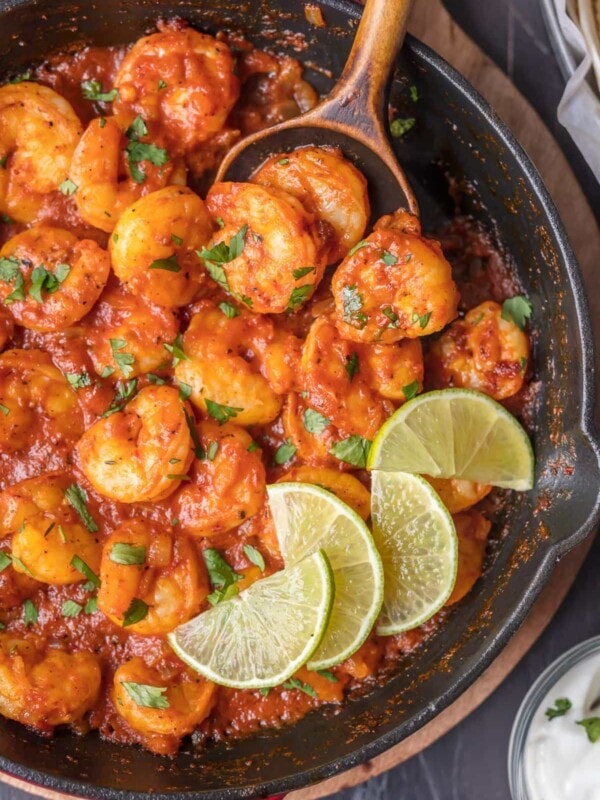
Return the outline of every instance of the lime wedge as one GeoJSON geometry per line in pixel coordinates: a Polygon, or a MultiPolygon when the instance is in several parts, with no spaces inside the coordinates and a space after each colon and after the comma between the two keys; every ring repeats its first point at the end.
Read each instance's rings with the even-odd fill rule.
{"type": "Polygon", "coordinates": [[[308,664],[309,670],[325,669],[349,658],[364,642],[377,619],[383,600],[383,571],[380,557],[372,537],[363,520],[348,506],[331,493],[314,485],[294,482],[275,484],[267,487],[269,503],[285,565],[295,564],[320,548],[324,550],[332,567],[335,584],[335,597],[329,625],[319,647],[308,664]]]}
{"type": "Polygon", "coordinates": [[[373,525],[373,536],[382,558],[385,578],[384,604],[377,629],[379,635],[392,635],[417,627],[436,613],[450,596],[456,579],[458,558],[458,540],[452,518],[431,485],[420,476],[399,472],[374,472],[372,476],[371,508],[373,525]]]}
{"type": "Polygon", "coordinates": [[[372,470],[399,471],[445,478],[458,478],[526,492],[533,487],[534,457],[529,437],[517,420],[498,403],[482,393],[463,389],[446,389],[422,394],[404,405],[389,418],[377,434],[371,448],[367,467],[372,470]]]}
{"type": "Polygon", "coordinates": [[[219,604],[177,628],[168,635],[170,645],[181,659],[206,678],[218,684],[241,689],[270,687],[286,681],[309,659],[321,641],[330,617],[335,589],[329,561],[323,551],[316,551],[309,557],[288,568],[256,582],[237,596],[219,604]]]}

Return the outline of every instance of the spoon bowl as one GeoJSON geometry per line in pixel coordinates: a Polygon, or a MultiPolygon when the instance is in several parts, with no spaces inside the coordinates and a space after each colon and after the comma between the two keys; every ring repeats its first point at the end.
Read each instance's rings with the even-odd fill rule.
{"type": "Polygon", "coordinates": [[[397,160],[388,140],[386,119],[387,101],[386,88],[399,50],[403,41],[413,0],[367,0],[353,46],[340,79],[328,97],[316,107],[302,115],[246,137],[230,150],[219,167],[216,181],[248,181],[269,156],[308,146],[335,147],[363,173],[368,183],[372,221],[399,208],[418,214],[418,206],[407,178],[397,160]]]}

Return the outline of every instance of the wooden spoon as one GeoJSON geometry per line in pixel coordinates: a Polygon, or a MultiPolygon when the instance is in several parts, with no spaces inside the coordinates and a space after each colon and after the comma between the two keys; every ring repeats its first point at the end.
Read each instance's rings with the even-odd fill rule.
{"type": "Polygon", "coordinates": [[[407,179],[389,143],[387,132],[387,85],[406,31],[407,22],[413,0],[367,0],[351,51],[340,79],[326,99],[307,113],[244,138],[229,151],[218,169],[217,181],[246,181],[269,156],[310,145],[338,147],[365,176],[368,182],[373,220],[402,207],[418,214],[418,207],[407,179]]]}

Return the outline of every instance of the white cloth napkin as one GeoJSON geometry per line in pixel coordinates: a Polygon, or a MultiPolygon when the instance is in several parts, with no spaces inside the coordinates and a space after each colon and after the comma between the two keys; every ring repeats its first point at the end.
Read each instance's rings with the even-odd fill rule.
{"type": "Polygon", "coordinates": [[[600,181],[600,99],[587,79],[592,69],[592,58],[588,50],[582,33],[567,13],[566,0],[553,0],[557,15],[559,25],[578,65],[576,70],[569,80],[559,104],[557,113],[559,122],[567,129],[592,170],[596,178],[600,181]]]}

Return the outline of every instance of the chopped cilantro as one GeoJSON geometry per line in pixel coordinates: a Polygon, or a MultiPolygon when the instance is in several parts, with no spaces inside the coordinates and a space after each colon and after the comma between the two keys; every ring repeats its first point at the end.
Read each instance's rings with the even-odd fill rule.
{"type": "Polygon", "coordinates": [[[233,236],[228,245],[224,242],[220,242],[209,249],[204,248],[200,251],[196,251],[196,255],[203,260],[206,268],[212,279],[225,291],[230,292],[230,289],[225,271],[222,265],[230,262],[241,255],[245,246],[245,239],[248,229],[248,225],[243,225],[241,229],[233,236]]]}
{"type": "Polygon", "coordinates": [[[314,289],[314,284],[306,284],[301,286],[294,288],[291,293],[286,309],[286,311],[295,311],[305,302],[312,293],[314,289]]]}
{"type": "Polygon", "coordinates": [[[192,440],[194,453],[195,457],[199,460],[204,460],[206,454],[202,445],[200,439],[195,423],[194,417],[188,413],[188,412],[184,407],[184,413],[188,429],[192,440]]]}
{"type": "Polygon", "coordinates": [[[146,377],[149,383],[155,385],[163,385],[166,383],[165,379],[152,373],[146,373],[146,377]]]}
{"type": "Polygon", "coordinates": [[[183,360],[190,360],[183,350],[183,336],[179,332],[172,344],[164,343],[164,347],[173,357],[172,367],[174,367],[183,360]]]}
{"type": "Polygon", "coordinates": [[[531,316],[533,308],[531,303],[527,297],[523,296],[516,296],[503,301],[501,316],[504,321],[513,321],[523,331],[527,321],[531,316]]]}
{"type": "Polygon", "coordinates": [[[365,468],[369,452],[371,446],[371,442],[358,435],[351,435],[351,436],[337,443],[328,451],[337,458],[358,468],[365,468]]]}
{"type": "Polygon", "coordinates": [[[287,438],[283,444],[275,451],[274,460],[275,464],[282,465],[286,463],[292,459],[296,453],[297,449],[295,445],[292,442],[291,438],[287,438]]]}
{"type": "Polygon", "coordinates": [[[69,384],[75,389],[79,389],[91,386],[92,384],[92,380],[89,374],[85,371],[81,373],[66,373],[65,376],[69,384]]]}
{"type": "Polygon", "coordinates": [[[0,572],[4,571],[12,562],[11,556],[4,551],[0,551],[0,572]]]}
{"type": "Polygon", "coordinates": [[[171,233],[171,239],[174,244],[179,247],[183,245],[183,241],[184,241],[182,237],[180,237],[173,233],[171,233]]]}
{"type": "Polygon", "coordinates": [[[351,355],[346,357],[345,369],[348,375],[350,381],[352,381],[354,377],[359,371],[359,361],[357,353],[352,353],[351,355]]]}
{"type": "Polygon", "coordinates": [[[555,702],[554,707],[548,707],[545,711],[545,715],[549,720],[566,715],[568,711],[572,708],[572,702],[567,698],[558,698],[555,702]]]}
{"type": "Polygon", "coordinates": [[[594,743],[600,741],[600,717],[596,716],[577,721],[576,724],[585,728],[589,742],[594,743]]]}
{"type": "Polygon", "coordinates": [[[324,678],[332,683],[337,683],[339,679],[330,671],[325,669],[317,670],[317,674],[324,678]]]}
{"type": "Polygon", "coordinates": [[[224,301],[219,303],[218,307],[228,319],[232,319],[240,314],[239,310],[232,304],[228,302],[224,301]]]}
{"type": "Polygon", "coordinates": [[[60,183],[57,190],[66,196],[71,196],[77,191],[78,187],[73,181],[68,178],[60,183]]]}
{"type": "Polygon", "coordinates": [[[162,79],[161,78],[158,82],[157,87],[158,91],[160,91],[166,88],[167,86],[166,82],[162,79]]]}
{"type": "Polygon", "coordinates": [[[407,385],[402,387],[403,394],[406,400],[409,400],[413,398],[418,394],[419,388],[419,382],[416,380],[411,383],[407,385]]]}
{"type": "Polygon", "coordinates": [[[181,271],[181,268],[177,261],[177,256],[174,254],[167,258],[163,258],[154,260],[148,267],[148,269],[158,269],[172,272],[177,273],[181,271]]]}
{"type": "Polygon", "coordinates": [[[397,264],[398,260],[396,256],[392,253],[386,250],[384,250],[381,255],[381,259],[386,266],[393,266],[397,264]]]}
{"type": "Polygon", "coordinates": [[[88,531],[96,533],[99,529],[95,521],[87,509],[87,494],[85,490],[76,483],[72,483],[65,491],[65,497],[74,509],[84,524],[88,531]]]}
{"type": "Polygon", "coordinates": [[[391,307],[387,307],[382,309],[382,313],[387,317],[390,322],[388,326],[393,328],[398,327],[397,322],[398,324],[398,316],[391,307]]]}
{"type": "Polygon", "coordinates": [[[61,613],[63,617],[76,617],[82,612],[83,608],[80,604],[72,600],[67,600],[62,603],[61,613]]]}
{"type": "Polygon", "coordinates": [[[244,577],[244,576],[235,572],[232,568],[223,558],[217,550],[209,548],[204,550],[202,554],[209,576],[213,592],[206,597],[213,606],[238,594],[239,589],[234,585],[244,577]]]}
{"type": "Polygon", "coordinates": [[[234,407],[220,404],[210,399],[205,399],[206,407],[208,414],[220,424],[218,425],[223,425],[231,419],[237,416],[238,413],[244,411],[244,409],[240,407],[234,407]]]}
{"type": "Polygon", "coordinates": [[[359,250],[367,246],[370,243],[366,240],[361,240],[355,244],[348,252],[348,256],[352,256],[353,255],[359,250]]]}
{"type": "Polygon", "coordinates": [[[136,623],[144,619],[147,615],[149,608],[145,602],[138,598],[134,598],[124,615],[123,622],[123,627],[127,627],[136,623]]]}
{"type": "Polygon", "coordinates": [[[420,317],[416,312],[412,314],[411,321],[414,324],[418,323],[422,330],[428,325],[432,312],[427,312],[420,317]]]}
{"type": "Polygon", "coordinates": [[[8,416],[10,413],[10,409],[5,405],[1,403],[0,404],[0,411],[4,416],[8,416]]]}
{"type": "Polygon", "coordinates": [[[315,266],[309,267],[304,267],[293,270],[293,276],[296,281],[307,275],[315,271],[315,266]]]}
{"type": "Polygon", "coordinates": [[[216,441],[211,441],[211,442],[207,449],[206,453],[208,460],[213,461],[215,458],[219,448],[219,443],[216,441]]]}
{"type": "Polygon", "coordinates": [[[166,709],[170,706],[168,699],[164,696],[167,690],[167,687],[159,687],[133,682],[125,681],[121,681],[121,684],[131,698],[138,706],[155,709],[166,709]]]}
{"type": "Polygon", "coordinates": [[[143,565],[146,561],[146,547],[142,545],[133,545],[126,543],[116,542],[112,547],[108,557],[113,562],[122,565],[143,565]]]}
{"type": "Polygon", "coordinates": [[[134,120],[126,132],[126,136],[129,140],[129,144],[125,148],[127,156],[130,174],[133,180],[139,184],[143,183],[146,179],[146,174],[139,168],[139,163],[143,161],[148,161],[155,166],[164,166],[169,160],[169,156],[167,150],[150,143],[144,143],[139,141],[140,138],[148,134],[148,129],[142,117],[138,115],[134,120]]]}
{"type": "Polygon", "coordinates": [[[390,125],[390,131],[393,137],[397,138],[401,138],[414,127],[416,121],[415,118],[410,117],[408,118],[398,118],[392,121],[390,125]]]}
{"type": "Polygon", "coordinates": [[[309,433],[316,434],[320,433],[331,424],[329,419],[314,409],[309,408],[304,411],[303,418],[304,427],[309,433]]]}
{"type": "Polygon", "coordinates": [[[416,86],[415,85],[411,85],[409,89],[410,93],[411,100],[414,102],[417,102],[419,98],[418,90],[416,86]]]}
{"type": "Polygon", "coordinates": [[[27,293],[39,303],[43,303],[42,290],[47,294],[52,294],[56,292],[62,282],[66,279],[70,272],[70,265],[60,263],[56,265],[54,274],[41,265],[35,268],[31,274],[31,285],[27,293]]]}
{"type": "Polygon", "coordinates": [[[243,548],[244,553],[250,562],[259,567],[260,571],[263,572],[265,571],[265,563],[264,558],[258,549],[251,545],[247,544],[243,548]]]}
{"type": "Polygon", "coordinates": [[[185,382],[179,381],[178,384],[179,385],[180,399],[185,402],[191,395],[193,390],[191,386],[185,382]]]}
{"type": "Polygon", "coordinates": [[[23,618],[25,626],[29,626],[35,624],[38,620],[38,611],[35,605],[29,598],[23,601],[24,618],[23,618]]]}
{"type": "Polygon", "coordinates": [[[363,305],[363,299],[361,294],[359,293],[356,285],[347,285],[342,288],[343,320],[349,324],[362,328],[367,323],[367,316],[361,312],[363,305]]]}
{"type": "Polygon", "coordinates": [[[103,418],[108,417],[117,412],[122,411],[127,402],[134,396],[137,390],[138,382],[135,378],[125,382],[119,381],[116,383],[115,390],[115,395],[109,407],[102,415],[103,418]]]}
{"type": "Polygon", "coordinates": [[[82,95],[84,99],[99,102],[113,102],[117,96],[118,91],[115,87],[107,92],[103,92],[101,82],[97,80],[85,80],[81,84],[82,95]]]}
{"type": "Polygon", "coordinates": [[[283,688],[289,690],[297,690],[302,692],[312,698],[317,698],[318,695],[314,688],[307,683],[304,683],[299,680],[295,678],[292,678],[282,684],[283,688]]]}
{"type": "Polygon", "coordinates": [[[97,597],[92,597],[87,600],[84,609],[84,613],[89,615],[93,614],[97,612],[97,597]]]}
{"type": "Polygon", "coordinates": [[[110,338],[109,340],[114,360],[125,378],[129,378],[133,370],[132,366],[135,362],[135,358],[131,353],[121,352],[127,345],[126,339],[116,339],[110,338]]]}
{"type": "Polygon", "coordinates": [[[74,555],[70,563],[72,567],[86,578],[93,588],[100,588],[100,579],[87,564],[87,563],[78,556],[74,555]]]}

